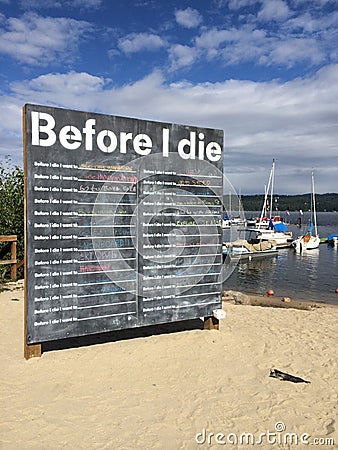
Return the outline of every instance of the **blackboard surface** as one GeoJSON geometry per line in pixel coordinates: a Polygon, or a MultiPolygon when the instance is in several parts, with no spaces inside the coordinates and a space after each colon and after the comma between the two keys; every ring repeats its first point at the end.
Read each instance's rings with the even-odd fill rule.
{"type": "Polygon", "coordinates": [[[213,310],[221,308],[222,235],[221,231],[223,171],[223,132],[218,130],[155,122],[26,104],[24,108],[24,132],[26,219],[26,342],[30,344],[70,337],[161,323],[211,316],[213,310]]]}

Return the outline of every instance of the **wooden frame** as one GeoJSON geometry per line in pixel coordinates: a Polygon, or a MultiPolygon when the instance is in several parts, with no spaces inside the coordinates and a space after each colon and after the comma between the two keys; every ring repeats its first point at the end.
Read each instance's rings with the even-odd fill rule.
{"type": "MultiPolygon", "coordinates": [[[[27,360],[33,357],[41,357],[42,353],[42,344],[28,344],[26,339],[27,333],[27,291],[25,287],[24,292],[24,358],[27,360]]],[[[26,119],[25,108],[23,108],[23,135],[24,175],[24,222],[26,225],[27,209],[27,204],[26,200],[27,196],[26,163],[26,119]]],[[[26,229],[25,225],[24,232],[25,251],[24,254],[24,279],[26,284],[27,276],[27,265],[26,244],[27,240],[26,229]]]]}
{"type": "Polygon", "coordinates": [[[11,255],[11,259],[9,260],[0,260],[0,265],[11,265],[11,279],[16,282],[17,276],[17,258],[16,254],[17,244],[17,236],[15,235],[11,235],[7,236],[1,235],[0,238],[0,242],[7,242],[8,244],[1,250],[0,254],[0,258],[4,256],[10,249],[11,255]]]}

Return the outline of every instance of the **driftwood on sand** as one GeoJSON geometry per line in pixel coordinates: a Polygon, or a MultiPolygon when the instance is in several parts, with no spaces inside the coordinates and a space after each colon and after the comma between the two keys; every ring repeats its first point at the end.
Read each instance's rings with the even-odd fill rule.
{"type": "Polygon", "coordinates": [[[310,310],[321,307],[318,304],[310,302],[295,300],[293,300],[289,297],[280,297],[266,296],[250,295],[235,291],[231,290],[223,291],[222,296],[222,302],[230,302],[236,304],[246,305],[267,307],[290,308],[302,310],[310,310]]]}

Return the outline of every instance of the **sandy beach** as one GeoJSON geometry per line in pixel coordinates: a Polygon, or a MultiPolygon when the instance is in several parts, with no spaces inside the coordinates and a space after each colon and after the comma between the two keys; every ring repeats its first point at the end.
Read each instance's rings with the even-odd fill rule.
{"type": "Polygon", "coordinates": [[[226,317],[220,321],[220,330],[202,330],[200,321],[168,327],[159,327],[130,333],[110,334],[109,338],[95,338],[90,343],[73,339],[74,348],[56,348],[50,345],[41,357],[26,361],[23,356],[23,281],[5,286],[11,288],[0,294],[1,340],[1,369],[0,450],[89,449],[187,449],[210,448],[304,449],[316,445],[323,449],[338,448],[338,379],[337,352],[338,308],[323,306],[309,310],[302,310],[240,305],[224,302],[226,317]],[[302,378],[311,383],[295,383],[268,377],[272,367],[302,378]]]}

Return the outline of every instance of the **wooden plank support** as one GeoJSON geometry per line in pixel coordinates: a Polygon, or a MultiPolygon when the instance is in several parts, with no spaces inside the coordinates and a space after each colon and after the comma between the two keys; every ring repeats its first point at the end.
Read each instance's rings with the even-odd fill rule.
{"type": "Polygon", "coordinates": [[[10,260],[6,260],[0,261],[0,265],[11,265],[11,279],[14,281],[18,280],[17,279],[17,258],[16,254],[17,250],[17,236],[15,235],[11,235],[7,236],[1,235],[0,238],[0,242],[6,242],[8,243],[0,253],[0,257],[4,257],[7,252],[8,250],[9,252],[9,244],[10,246],[11,258],[10,260]]]}
{"type": "Polygon", "coordinates": [[[209,317],[205,317],[204,320],[204,329],[207,330],[213,330],[211,329],[219,330],[219,319],[218,319],[213,316],[209,317]]]}
{"type": "Polygon", "coordinates": [[[12,242],[11,243],[11,260],[15,262],[12,264],[11,265],[11,279],[14,281],[18,280],[17,279],[17,258],[17,242],[16,240],[12,242]]]}
{"type": "Polygon", "coordinates": [[[17,268],[18,269],[24,266],[24,260],[22,260],[16,264],[17,268]]]}
{"type": "Polygon", "coordinates": [[[25,285],[24,302],[25,305],[24,312],[24,357],[27,361],[28,360],[35,357],[41,357],[42,355],[42,344],[28,344],[27,341],[27,308],[26,287],[25,285]]]}
{"type": "Polygon", "coordinates": [[[7,235],[9,236],[4,235],[0,235],[0,242],[10,242],[17,241],[17,236],[15,235],[7,235]]]}
{"type": "MultiPolygon", "coordinates": [[[[24,358],[28,360],[34,357],[42,357],[42,344],[28,344],[27,341],[27,282],[27,255],[25,251],[24,256],[24,260],[20,262],[15,265],[15,270],[24,265],[24,278],[25,282],[24,295],[24,358]]],[[[26,127],[25,112],[23,115],[23,139],[24,161],[24,175],[25,173],[24,182],[24,219],[25,225],[24,234],[25,248],[26,250],[27,244],[27,231],[26,227],[27,219],[27,183],[26,176],[27,172],[26,163],[26,127]]]]}
{"type": "Polygon", "coordinates": [[[42,345],[40,344],[33,344],[29,345],[25,343],[24,344],[24,356],[26,360],[30,359],[34,357],[41,357],[42,353],[42,345]]]}
{"type": "Polygon", "coordinates": [[[17,262],[16,259],[12,259],[8,260],[2,260],[0,261],[0,265],[4,265],[15,264],[17,262]]]}

